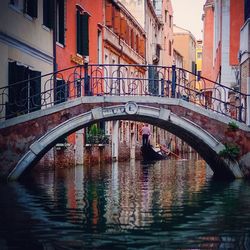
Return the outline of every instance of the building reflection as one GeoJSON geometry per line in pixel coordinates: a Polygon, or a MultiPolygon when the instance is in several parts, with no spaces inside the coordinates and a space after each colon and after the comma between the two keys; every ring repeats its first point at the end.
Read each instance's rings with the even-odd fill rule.
{"type": "Polygon", "coordinates": [[[20,186],[15,190],[20,203],[26,210],[32,212],[30,218],[44,222],[51,227],[57,228],[62,225],[66,235],[72,229],[92,235],[98,235],[103,232],[104,239],[107,235],[122,234],[137,230],[141,232],[157,233],[157,237],[167,246],[169,237],[175,242],[184,242],[188,246],[195,243],[196,249],[249,249],[249,234],[244,230],[249,227],[249,222],[241,219],[241,214],[235,216],[233,221],[229,220],[227,215],[236,214],[240,205],[242,214],[249,214],[250,201],[245,190],[246,186],[244,182],[236,181],[225,185],[214,183],[210,187],[207,177],[207,168],[203,161],[172,161],[167,160],[149,164],[142,164],[137,162],[121,163],[115,163],[111,165],[87,166],[80,166],[68,169],[57,169],[55,173],[50,172],[38,175],[36,182],[40,185],[26,184],[26,188],[20,186]],[[224,233],[224,228],[228,228],[235,233],[224,233]]]}
{"type": "Polygon", "coordinates": [[[79,221],[79,218],[91,228],[96,228],[100,223],[104,223],[108,228],[108,225],[119,225],[120,229],[128,229],[148,227],[153,223],[159,223],[158,218],[168,221],[175,215],[180,213],[183,208],[183,204],[188,198],[191,205],[196,202],[195,196],[201,191],[206,182],[206,169],[204,161],[159,161],[153,164],[142,165],[138,167],[138,162],[120,163],[115,162],[111,165],[87,166],[78,166],[68,169],[58,169],[56,172],[56,181],[52,178],[44,178],[44,182],[48,185],[52,185],[49,194],[55,205],[62,202],[62,194],[64,194],[65,204],[69,217],[72,222],[79,221]],[[62,193],[62,185],[60,188],[60,180],[64,178],[64,187],[65,189],[62,193]]]}

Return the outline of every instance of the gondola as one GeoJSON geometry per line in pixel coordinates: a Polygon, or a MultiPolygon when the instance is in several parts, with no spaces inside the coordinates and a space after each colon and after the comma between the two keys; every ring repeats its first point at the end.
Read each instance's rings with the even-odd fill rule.
{"type": "Polygon", "coordinates": [[[169,156],[161,150],[159,149],[154,148],[152,145],[143,145],[141,148],[141,150],[143,161],[147,161],[162,160],[167,158],[169,156]]]}

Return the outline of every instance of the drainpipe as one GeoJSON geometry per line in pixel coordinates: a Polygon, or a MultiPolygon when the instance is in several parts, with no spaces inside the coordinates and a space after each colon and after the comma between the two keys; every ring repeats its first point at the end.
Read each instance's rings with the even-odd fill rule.
{"type": "Polygon", "coordinates": [[[123,47],[121,43],[121,39],[119,35],[119,40],[120,52],[118,58],[118,64],[120,64],[120,59],[123,53],[123,47]]]}
{"type": "MultiPolygon", "coordinates": [[[[57,22],[56,11],[57,13],[56,8],[57,0],[54,0],[54,4],[53,19],[53,70],[54,72],[57,71],[57,67],[56,50],[56,44],[57,34],[56,36],[57,32],[57,22]]],[[[54,88],[55,86],[55,80],[56,80],[54,77],[54,88]]]]}

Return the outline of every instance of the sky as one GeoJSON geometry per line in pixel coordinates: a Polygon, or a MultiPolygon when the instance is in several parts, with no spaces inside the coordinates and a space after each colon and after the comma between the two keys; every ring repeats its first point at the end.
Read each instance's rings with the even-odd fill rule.
{"type": "Polygon", "coordinates": [[[202,39],[203,39],[202,29],[203,29],[202,15],[203,13],[203,6],[205,2],[205,0],[171,0],[174,13],[173,16],[173,23],[182,28],[184,28],[190,31],[194,35],[197,40],[202,39]]]}

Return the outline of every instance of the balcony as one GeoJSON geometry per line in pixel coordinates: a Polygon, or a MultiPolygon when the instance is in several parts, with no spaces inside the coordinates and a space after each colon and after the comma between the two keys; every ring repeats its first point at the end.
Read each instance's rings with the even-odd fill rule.
{"type": "Polygon", "coordinates": [[[116,35],[113,31],[106,27],[105,26],[104,39],[107,43],[108,43],[114,48],[119,51],[124,55],[132,59],[137,64],[145,64],[145,59],[142,57],[134,50],[122,39],[119,40],[119,36],[116,35]]]}

